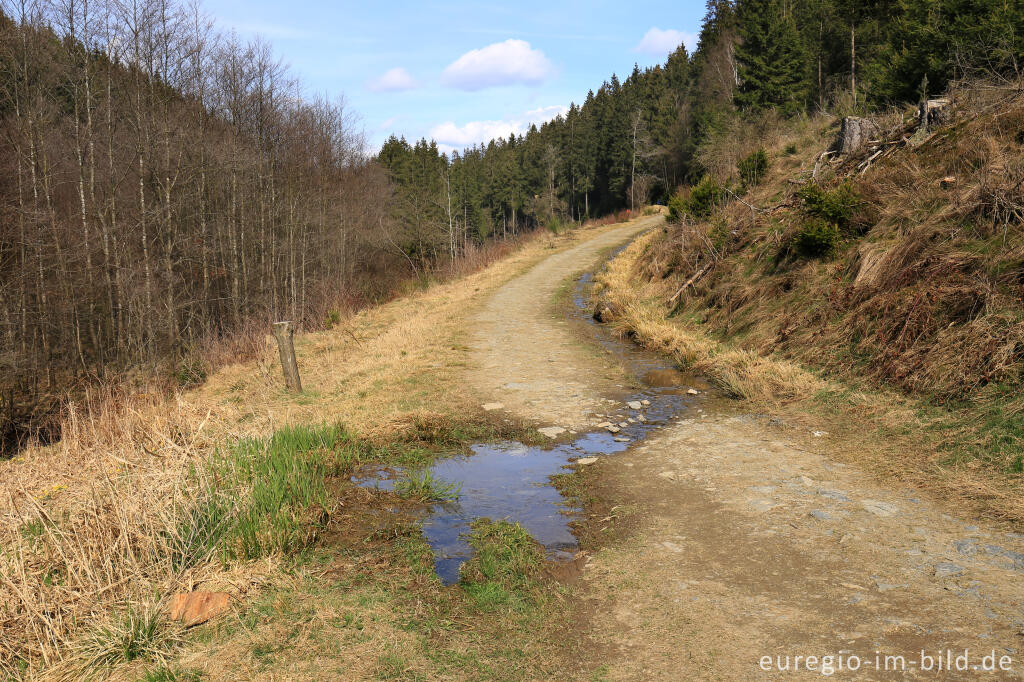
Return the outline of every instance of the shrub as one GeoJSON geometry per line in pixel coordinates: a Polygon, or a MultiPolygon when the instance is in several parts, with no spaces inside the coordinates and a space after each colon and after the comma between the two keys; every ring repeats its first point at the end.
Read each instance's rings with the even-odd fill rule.
{"type": "Polygon", "coordinates": [[[739,161],[737,166],[742,183],[747,186],[753,186],[760,182],[768,168],[769,164],[767,154],[764,148],[760,148],[743,159],[739,161]]]}
{"type": "Polygon", "coordinates": [[[723,203],[725,196],[725,191],[711,176],[705,176],[692,190],[686,202],[686,211],[698,219],[706,219],[723,203]]]}
{"type": "Polygon", "coordinates": [[[341,313],[336,309],[330,309],[325,317],[324,324],[324,328],[328,330],[333,329],[341,320],[341,313]]]}
{"type": "Polygon", "coordinates": [[[808,184],[797,193],[802,200],[804,211],[809,215],[834,224],[843,232],[847,231],[855,208],[858,202],[856,194],[848,183],[844,183],[831,190],[826,190],[817,184],[808,184]]]}
{"type": "Polygon", "coordinates": [[[707,219],[723,203],[726,192],[711,176],[705,176],[698,184],[691,189],[689,196],[684,198],[681,194],[677,193],[671,197],[668,204],[669,210],[669,221],[680,222],[685,214],[699,220],[707,219]]]}
{"type": "Polygon", "coordinates": [[[208,366],[204,359],[198,354],[194,352],[189,352],[182,358],[174,372],[174,377],[180,387],[185,388],[195,387],[203,383],[206,379],[208,375],[208,366]]]}
{"type": "Polygon", "coordinates": [[[685,214],[685,198],[679,193],[677,192],[672,194],[667,203],[668,209],[668,220],[671,222],[680,222],[685,214]]]}
{"type": "Polygon", "coordinates": [[[560,234],[568,229],[572,226],[572,222],[569,221],[558,215],[553,215],[546,223],[547,229],[554,235],[560,234]]]}
{"type": "Polygon", "coordinates": [[[810,258],[819,257],[831,257],[836,251],[841,239],[839,228],[835,224],[819,218],[811,218],[804,222],[800,229],[793,238],[792,247],[801,256],[810,258]]]}
{"type": "Polygon", "coordinates": [[[789,143],[784,149],[784,153],[787,155],[793,155],[797,153],[798,149],[796,143],[789,143]]]}

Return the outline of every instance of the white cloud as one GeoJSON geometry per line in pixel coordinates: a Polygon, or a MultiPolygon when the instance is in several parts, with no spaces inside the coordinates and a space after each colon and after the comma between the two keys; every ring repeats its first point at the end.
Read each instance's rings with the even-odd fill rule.
{"type": "Polygon", "coordinates": [[[483,48],[467,52],[444,69],[440,80],[447,86],[468,91],[474,91],[489,87],[516,84],[536,85],[541,83],[553,72],[554,67],[541,50],[532,48],[527,41],[510,39],[500,43],[495,43],[483,48]]]}
{"type": "Polygon", "coordinates": [[[673,29],[664,30],[653,26],[643,37],[640,42],[633,50],[659,57],[665,57],[676,49],[681,43],[685,43],[688,51],[692,53],[696,46],[697,35],[673,29]]]}
{"type": "Polygon", "coordinates": [[[559,116],[565,116],[569,110],[568,106],[560,105],[550,105],[525,112],[523,119],[527,125],[531,123],[542,123],[553,119],[559,116]]]}
{"type": "Polygon", "coordinates": [[[512,134],[519,135],[525,133],[531,124],[539,124],[565,114],[568,110],[564,105],[552,105],[528,111],[519,116],[498,120],[472,121],[460,126],[451,121],[445,122],[433,127],[429,132],[429,136],[437,142],[440,149],[447,153],[457,149],[463,149],[479,143],[484,143],[497,138],[507,138],[512,134]]]}
{"type": "Polygon", "coordinates": [[[408,72],[403,68],[397,67],[389,70],[376,79],[367,83],[366,88],[373,92],[396,92],[414,89],[419,85],[408,72]]]}

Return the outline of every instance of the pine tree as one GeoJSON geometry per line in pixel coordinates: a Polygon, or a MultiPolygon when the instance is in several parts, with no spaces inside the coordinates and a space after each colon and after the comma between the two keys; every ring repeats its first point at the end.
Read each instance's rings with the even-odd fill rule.
{"type": "Polygon", "coordinates": [[[780,0],[742,0],[737,9],[740,36],[741,40],[736,50],[740,83],[736,98],[737,105],[744,109],[776,108],[784,114],[791,114],[803,108],[808,100],[807,57],[791,11],[786,13],[780,0]]]}

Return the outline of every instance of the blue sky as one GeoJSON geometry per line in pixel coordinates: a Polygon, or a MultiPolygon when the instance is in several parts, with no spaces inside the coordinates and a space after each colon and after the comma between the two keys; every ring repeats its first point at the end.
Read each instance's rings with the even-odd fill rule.
{"type": "Polygon", "coordinates": [[[660,63],[681,40],[692,50],[704,10],[704,2],[553,2],[477,3],[457,1],[439,3],[248,0],[204,0],[203,5],[223,30],[236,30],[242,38],[262,34],[306,86],[308,93],[343,94],[350,108],[357,114],[373,151],[391,134],[437,139],[444,149],[459,148],[551,118],[574,101],[580,102],[614,72],[626,76],[635,62],[643,66],[660,63]]]}

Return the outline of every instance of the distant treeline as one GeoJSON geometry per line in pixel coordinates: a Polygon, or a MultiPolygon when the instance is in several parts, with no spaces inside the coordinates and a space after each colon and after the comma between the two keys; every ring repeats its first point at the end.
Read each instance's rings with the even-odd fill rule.
{"type": "Polygon", "coordinates": [[[441,224],[426,225],[421,217],[392,211],[393,188],[383,168],[371,157],[344,103],[308,96],[263,41],[242,42],[235,35],[219,35],[196,5],[172,0],[19,0],[0,4],[0,454],[53,413],[61,393],[138,368],[135,376],[176,374],[185,382],[203,378],[202,349],[219,337],[233,337],[243,325],[288,317],[309,328],[333,319],[348,305],[389,295],[401,282],[450,259],[441,224]]]}
{"type": "Polygon", "coordinates": [[[822,109],[846,115],[941,93],[954,77],[1015,77],[1024,65],[1024,3],[1014,0],[709,0],[696,51],[691,56],[682,45],[662,65],[633,71],[623,82],[615,75],[562,116],[529,131],[444,157],[435,145],[424,140],[414,144],[393,136],[378,156],[396,183],[403,220],[421,219],[447,226],[453,240],[596,216],[666,198],[679,184],[695,182],[707,173],[720,174],[721,149],[735,143],[735,129],[741,122],[822,109]]]}

